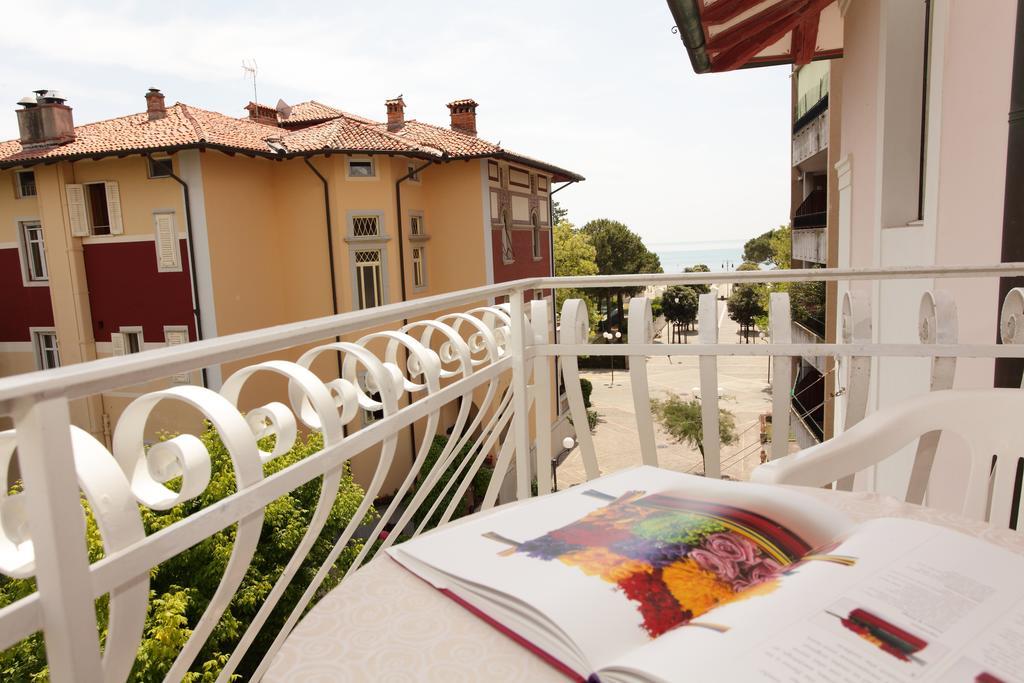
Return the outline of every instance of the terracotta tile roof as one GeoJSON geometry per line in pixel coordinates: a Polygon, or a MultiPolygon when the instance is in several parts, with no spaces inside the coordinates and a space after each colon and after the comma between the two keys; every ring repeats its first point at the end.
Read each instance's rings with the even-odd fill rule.
{"type": "Polygon", "coordinates": [[[19,161],[77,158],[115,154],[119,152],[155,150],[196,146],[202,144],[270,155],[271,151],[264,140],[282,135],[279,128],[236,119],[217,113],[178,103],[168,108],[166,117],[151,121],[146,113],[142,113],[76,126],[76,140],[63,145],[24,149],[18,140],[0,142],[0,166],[10,166],[19,161]]]}
{"type": "Polygon", "coordinates": [[[582,175],[515,153],[475,136],[414,120],[406,121],[401,129],[391,132],[386,125],[313,101],[295,104],[287,122],[313,122],[317,117],[330,116],[325,122],[293,130],[232,117],[180,103],[167,108],[167,117],[150,121],[146,112],[76,126],[76,140],[63,145],[24,149],[18,140],[0,142],[0,168],[50,160],[96,157],[124,153],[200,147],[204,146],[270,157],[280,156],[277,150],[283,148],[285,156],[331,151],[339,152],[396,153],[423,158],[502,158],[552,172],[557,180],[583,180],[582,175]],[[273,149],[266,141],[274,139],[273,149]]]}
{"type": "Polygon", "coordinates": [[[282,141],[286,149],[291,153],[314,152],[323,150],[381,152],[397,152],[421,156],[425,155],[440,156],[439,152],[419,145],[412,141],[407,141],[376,124],[370,125],[343,116],[330,121],[291,132],[281,131],[284,135],[282,141]]]}
{"type": "Polygon", "coordinates": [[[334,119],[344,115],[344,112],[335,108],[312,100],[291,105],[291,109],[289,116],[285,117],[279,111],[278,116],[278,120],[281,125],[286,126],[292,123],[319,122],[334,119]]]}

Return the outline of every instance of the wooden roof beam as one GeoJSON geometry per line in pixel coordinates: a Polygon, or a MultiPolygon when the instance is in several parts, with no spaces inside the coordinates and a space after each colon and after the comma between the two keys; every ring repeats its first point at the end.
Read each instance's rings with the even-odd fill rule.
{"type": "Polygon", "coordinates": [[[700,15],[704,24],[719,24],[728,22],[743,13],[764,2],[764,0],[716,0],[713,4],[707,5],[701,8],[700,15]]]}
{"type": "Polygon", "coordinates": [[[706,43],[706,50],[713,52],[718,52],[727,50],[747,40],[751,36],[762,32],[776,25],[777,23],[797,16],[807,5],[807,0],[780,0],[782,1],[746,19],[739,23],[709,37],[706,43]]]}
{"type": "Polygon", "coordinates": [[[816,13],[808,13],[805,17],[793,30],[791,50],[795,65],[800,66],[808,64],[814,56],[820,19],[820,12],[816,13]]]}
{"type": "Polygon", "coordinates": [[[798,12],[784,15],[754,34],[750,35],[730,48],[719,53],[712,60],[712,70],[717,72],[731,70],[743,66],[758,53],[779,40],[792,30],[804,19],[811,16],[816,16],[835,0],[804,0],[798,12]]]}

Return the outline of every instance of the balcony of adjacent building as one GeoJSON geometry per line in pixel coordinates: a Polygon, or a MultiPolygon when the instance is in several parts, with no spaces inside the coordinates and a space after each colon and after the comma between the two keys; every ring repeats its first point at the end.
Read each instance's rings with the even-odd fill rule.
{"type": "MultiPolygon", "coordinates": [[[[663,446],[673,441],[654,409],[671,392],[697,407],[700,425],[688,472],[744,479],[751,470],[734,464],[780,458],[799,448],[826,395],[839,395],[846,428],[865,415],[871,383],[904,381],[905,370],[940,357],[945,378],[959,358],[1024,357],[1013,327],[1003,344],[946,344],[956,311],[922,307],[922,320],[908,321],[906,339],[870,337],[870,297],[852,296],[890,278],[933,283],[938,292],[950,281],[1024,275],[1024,264],[858,270],[731,271],[728,282],[766,285],[770,300],[767,328],[757,343],[735,343],[724,304],[713,289],[699,297],[697,338],[678,344],[654,337],[658,325],[647,297],[632,298],[615,342],[594,344],[586,301],[569,298],[554,312],[557,291],[676,285],[720,286],[722,273],[649,274],[520,280],[1,379],[0,414],[14,425],[0,434],[0,599],[0,645],[11,680],[24,680],[48,667],[51,680],[126,680],[161,657],[155,677],[178,681],[199,666],[211,677],[260,677],[309,605],[388,546],[464,514],[564,488],[559,472],[569,460],[579,462],[586,481],[634,463],[678,468],[663,446]],[[95,433],[71,422],[73,405],[111,392],[132,398],[126,409],[95,433]],[[850,293],[836,344],[820,344],[820,282],[833,281],[850,293]],[[606,417],[592,422],[579,362],[583,356],[614,359],[600,374],[606,417]],[[735,423],[729,439],[719,427],[742,393],[759,402],[749,424],[735,423]],[[202,386],[200,368],[222,369],[223,384],[202,386]],[[274,553],[279,573],[267,573],[267,553],[274,553]],[[916,333],[943,329],[942,343],[916,333]],[[161,588],[172,575],[185,584],[161,588]],[[605,440],[617,437],[613,460],[605,440]],[[825,359],[833,359],[837,371],[825,372],[825,359]]],[[[1007,314],[1024,311],[1024,290],[1013,290],[1007,314]]],[[[931,387],[927,377],[913,386],[922,394],[931,387]]],[[[879,474],[876,486],[900,487],[879,474]]]]}

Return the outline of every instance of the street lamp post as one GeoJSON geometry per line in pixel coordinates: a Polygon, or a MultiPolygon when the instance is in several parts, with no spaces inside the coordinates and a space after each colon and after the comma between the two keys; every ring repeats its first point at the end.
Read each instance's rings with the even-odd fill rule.
{"type": "MultiPolygon", "coordinates": [[[[618,343],[621,339],[621,332],[617,330],[614,333],[610,332],[604,332],[603,336],[607,343],[611,344],[614,343],[618,343]]],[[[614,380],[614,354],[611,357],[611,380],[607,387],[612,388],[616,386],[614,380]]]]}

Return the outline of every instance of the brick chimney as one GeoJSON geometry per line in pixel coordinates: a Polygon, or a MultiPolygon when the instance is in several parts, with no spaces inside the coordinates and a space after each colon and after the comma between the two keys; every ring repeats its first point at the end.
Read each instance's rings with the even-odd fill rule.
{"type": "Polygon", "coordinates": [[[275,108],[253,102],[249,102],[245,108],[249,113],[249,120],[253,122],[278,127],[278,113],[275,108]]]}
{"type": "Polygon", "coordinates": [[[387,122],[387,129],[393,132],[401,129],[405,124],[404,113],[405,104],[401,95],[396,98],[386,100],[387,122]]]}
{"type": "Polygon", "coordinates": [[[158,88],[150,88],[145,96],[147,106],[147,110],[149,121],[165,118],[167,115],[164,96],[158,88]]]}
{"type": "Polygon", "coordinates": [[[20,142],[25,147],[35,147],[66,144],[75,140],[75,133],[71,108],[65,104],[65,99],[59,92],[51,90],[36,90],[35,97],[29,96],[21,99],[18,103],[22,108],[17,110],[20,142]]]}
{"type": "Polygon", "coordinates": [[[477,136],[476,115],[476,110],[478,103],[471,99],[460,99],[446,104],[450,111],[451,123],[452,130],[477,136]]]}

